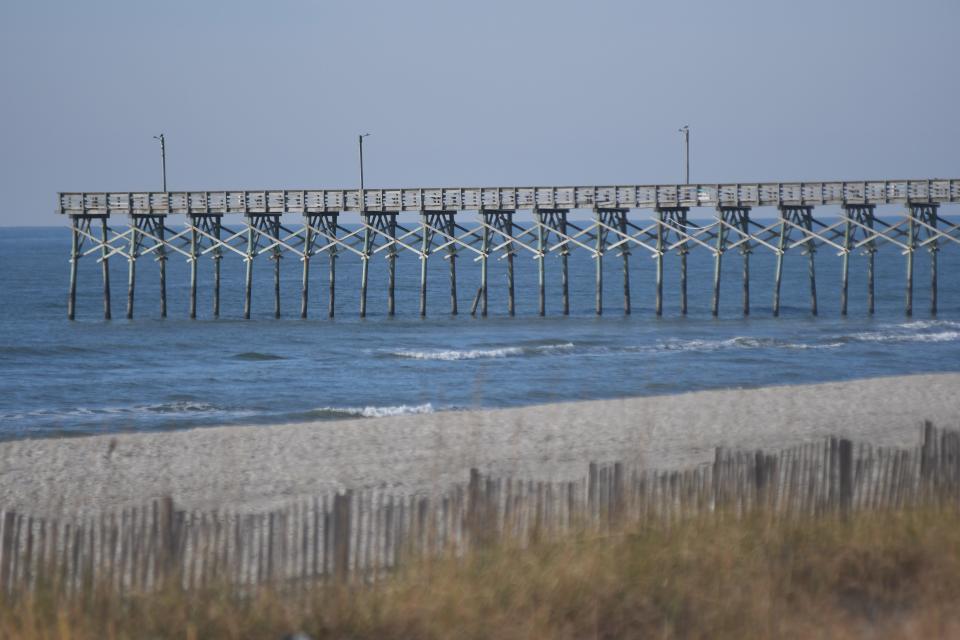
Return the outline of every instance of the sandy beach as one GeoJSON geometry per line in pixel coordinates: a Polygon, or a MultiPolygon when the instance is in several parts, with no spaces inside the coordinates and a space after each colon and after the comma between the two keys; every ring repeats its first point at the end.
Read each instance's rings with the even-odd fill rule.
{"type": "Polygon", "coordinates": [[[709,461],[716,446],[773,449],[837,434],[881,445],[906,445],[916,442],[923,419],[945,428],[960,428],[960,373],[881,378],[824,384],[710,391],[675,395],[537,405],[514,409],[469,411],[268,426],[229,426],[174,432],[13,441],[0,444],[0,506],[39,516],[116,509],[168,494],[183,508],[261,510],[340,487],[382,487],[427,492],[465,478],[469,468],[538,479],[581,477],[588,462],[617,460],[667,468],[709,461]]]}

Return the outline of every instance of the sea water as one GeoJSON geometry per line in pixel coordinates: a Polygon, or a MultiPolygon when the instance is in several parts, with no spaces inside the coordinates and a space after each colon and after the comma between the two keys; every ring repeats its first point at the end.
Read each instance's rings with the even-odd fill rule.
{"type": "Polygon", "coordinates": [[[751,315],[742,316],[742,257],[736,250],[725,254],[719,319],[710,315],[714,259],[701,248],[689,254],[689,314],[680,316],[678,256],[665,257],[664,316],[655,316],[655,262],[646,250],[634,248],[630,260],[632,315],[623,314],[622,260],[615,250],[604,256],[604,315],[595,315],[595,260],[578,248],[570,256],[570,317],[562,316],[559,259],[547,256],[547,316],[538,317],[537,262],[522,248],[515,258],[516,317],[507,316],[506,261],[490,259],[489,317],[470,317],[469,310],[479,282],[479,264],[464,250],[457,262],[460,315],[449,315],[448,262],[435,255],[429,262],[428,316],[419,317],[419,258],[404,250],[397,260],[396,316],[386,315],[386,251],[372,258],[367,318],[358,318],[360,263],[355,255],[343,251],[337,261],[336,318],[327,318],[327,256],[315,256],[311,267],[310,319],[299,319],[301,262],[289,255],[281,260],[282,319],[273,319],[273,263],[263,256],[255,262],[252,319],[242,320],[244,262],[231,254],[222,263],[221,318],[212,319],[210,255],[201,258],[197,320],[188,320],[189,272],[185,257],[171,252],[167,266],[168,318],[159,318],[158,269],[153,255],[138,259],[135,318],[125,320],[127,261],[118,255],[110,260],[114,320],[103,321],[100,266],[93,254],[80,261],[76,322],[66,320],[70,232],[65,228],[0,228],[0,439],[369,417],[580,400],[960,370],[960,246],[945,247],[940,253],[939,314],[929,314],[929,253],[916,252],[914,317],[904,316],[905,255],[887,245],[876,256],[876,314],[866,311],[866,259],[860,254],[851,258],[849,316],[839,315],[841,260],[830,246],[816,253],[819,316],[811,316],[807,257],[794,250],[785,257],[780,318],[772,317],[774,256],[761,246],[751,256],[751,315]]]}

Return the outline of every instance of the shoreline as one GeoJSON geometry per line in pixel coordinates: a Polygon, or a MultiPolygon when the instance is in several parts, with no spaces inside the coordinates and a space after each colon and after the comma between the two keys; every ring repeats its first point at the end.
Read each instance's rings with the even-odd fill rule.
{"type": "Polygon", "coordinates": [[[580,477],[590,461],[619,461],[659,468],[691,466],[712,459],[715,446],[772,450],[837,434],[878,445],[903,446],[918,442],[922,421],[931,420],[940,428],[960,428],[960,374],[933,374],[860,379],[841,382],[688,392],[679,394],[544,404],[515,408],[457,411],[272,425],[205,427],[181,431],[95,435],[80,437],[26,439],[0,442],[0,507],[41,517],[66,513],[95,513],[140,505],[167,494],[184,509],[260,511],[339,488],[379,487],[400,492],[430,492],[464,479],[472,466],[488,474],[503,474],[547,480],[580,477]]]}

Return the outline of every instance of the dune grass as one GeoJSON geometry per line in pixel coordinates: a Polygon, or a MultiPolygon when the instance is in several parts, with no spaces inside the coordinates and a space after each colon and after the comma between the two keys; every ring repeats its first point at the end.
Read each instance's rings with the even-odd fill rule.
{"type": "Polygon", "coordinates": [[[405,569],[374,585],[316,585],[301,589],[269,590],[241,597],[225,588],[186,593],[171,587],[154,593],[119,597],[101,590],[71,601],[49,589],[0,601],[0,638],[71,638],[279,638],[298,630],[317,638],[548,638],[944,637],[960,635],[960,514],[912,508],[902,511],[782,522],[763,519],[698,518],[673,526],[632,526],[609,536],[584,533],[519,549],[506,543],[474,552],[463,558],[442,558],[409,563],[405,569]]]}

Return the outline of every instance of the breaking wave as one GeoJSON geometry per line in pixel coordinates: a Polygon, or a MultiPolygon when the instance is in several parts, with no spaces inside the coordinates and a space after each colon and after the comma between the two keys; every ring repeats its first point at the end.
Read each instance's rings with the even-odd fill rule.
{"type": "Polygon", "coordinates": [[[151,416],[215,416],[225,418],[239,418],[254,415],[254,411],[229,409],[209,403],[197,401],[179,400],[169,402],[135,405],[123,407],[86,407],[41,409],[0,413],[0,421],[11,421],[37,419],[54,422],[59,421],[73,421],[79,419],[114,418],[147,418],[151,416]]]}
{"type": "Polygon", "coordinates": [[[431,403],[416,405],[372,406],[358,407],[318,407],[307,413],[306,417],[317,419],[332,419],[348,417],[357,417],[370,418],[417,414],[427,414],[434,413],[435,409],[431,403]]]}
{"type": "Polygon", "coordinates": [[[461,350],[449,349],[430,349],[422,350],[402,349],[389,352],[390,356],[409,359],[420,360],[453,361],[501,358],[548,354],[554,352],[561,352],[574,349],[574,343],[566,342],[566,343],[532,346],[510,346],[494,348],[461,350]]]}

